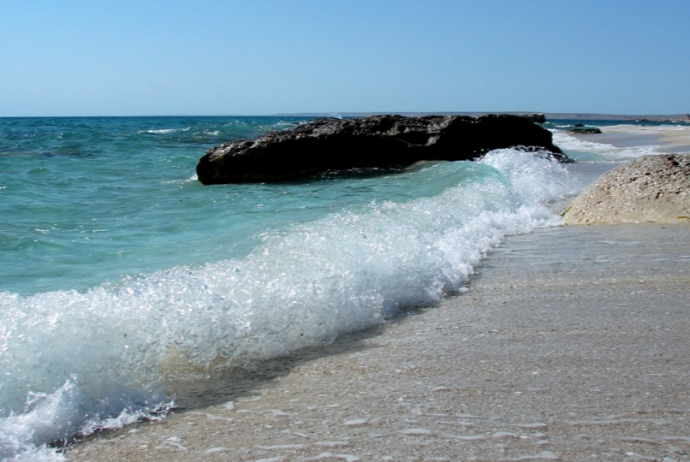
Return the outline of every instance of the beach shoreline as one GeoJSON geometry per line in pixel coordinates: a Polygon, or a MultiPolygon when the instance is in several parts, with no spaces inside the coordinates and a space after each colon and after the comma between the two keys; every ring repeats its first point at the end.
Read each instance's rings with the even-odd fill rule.
{"type": "Polygon", "coordinates": [[[552,228],[510,238],[482,262],[466,293],[443,300],[438,306],[412,310],[389,322],[343,337],[330,346],[270,362],[235,390],[215,397],[216,405],[190,408],[157,422],[138,424],[95,436],[67,451],[68,460],[321,460],[594,460],[682,459],[690,450],[690,360],[686,353],[690,347],[688,298],[690,254],[690,226],[650,224],[552,228]]]}
{"type": "Polygon", "coordinates": [[[690,127],[680,126],[672,126],[674,127],[662,126],[613,125],[615,126],[604,126],[600,127],[602,134],[578,134],[570,132],[569,135],[573,136],[579,140],[611,145],[620,148],[625,148],[646,145],[658,145],[657,151],[660,153],[673,153],[690,152],[690,127]]]}
{"type": "MultiPolygon", "coordinates": [[[[687,309],[690,257],[690,226],[658,224],[549,227],[526,235],[510,236],[480,262],[464,293],[451,295],[435,306],[407,309],[398,317],[365,330],[341,336],[334,343],[258,364],[250,371],[240,371],[202,383],[171,386],[180,408],[160,421],[139,423],[94,435],[66,449],[67,461],[151,460],[304,461],[497,460],[686,460],[690,450],[690,359],[684,358],[689,346],[690,313],[687,309]]],[[[663,130],[642,133],[616,128],[601,135],[582,135],[582,139],[624,147],[666,142],[665,146],[682,146],[688,133],[663,130]]],[[[620,162],[577,162],[567,167],[583,187],[620,162]]],[[[550,203],[552,212],[559,213],[568,203],[550,203]]]]}

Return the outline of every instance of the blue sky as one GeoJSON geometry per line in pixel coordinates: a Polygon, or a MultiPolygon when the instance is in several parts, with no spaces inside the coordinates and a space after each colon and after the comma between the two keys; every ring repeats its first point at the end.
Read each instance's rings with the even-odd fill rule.
{"type": "Polygon", "coordinates": [[[690,0],[601,0],[593,1],[481,0],[193,0],[0,0],[0,116],[139,115],[244,115],[307,112],[506,111],[587,112],[622,114],[665,114],[690,112],[690,0]]]}

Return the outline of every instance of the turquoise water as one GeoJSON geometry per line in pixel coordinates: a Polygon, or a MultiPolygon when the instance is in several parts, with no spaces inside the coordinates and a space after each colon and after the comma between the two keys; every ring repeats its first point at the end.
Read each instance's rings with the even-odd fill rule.
{"type": "MultiPolygon", "coordinates": [[[[228,139],[253,136],[270,129],[278,129],[297,124],[300,119],[133,118],[43,118],[39,119],[0,119],[0,168],[3,173],[0,182],[0,246],[3,258],[0,267],[0,289],[24,295],[58,289],[84,289],[100,283],[181,264],[198,264],[244,253],[251,247],[251,238],[267,226],[254,220],[259,210],[274,210],[283,192],[270,187],[226,188],[204,188],[193,179],[195,162],[205,149],[228,139]]],[[[279,212],[266,217],[267,222],[279,222],[291,200],[286,199],[279,212]]],[[[315,190],[299,191],[305,202],[297,207],[313,208],[308,199],[315,190]]]]}
{"type": "Polygon", "coordinates": [[[0,459],[20,454],[49,461],[58,456],[43,447],[49,442],[120,425],[166,410],[174,398],[166,390],[169,384],[202,380],[229,369],[331,341],[341,334],[384,321],[403,307],[432,303],[449,293],[462,291],[473,268],[487,252],[507,236],[561,223],[547,206],[573,194],[581,187],[560,164],[514,150],[496,150],[478,162],[421,163],[403,171],[377,173],[354,171],[290,183],[202,186],[195,180],[195,164],[208,147],[227,141],[288,128],[308,120],[297,118],[150,118],[48,118],[0,119],[0,378],[0,459]]]}

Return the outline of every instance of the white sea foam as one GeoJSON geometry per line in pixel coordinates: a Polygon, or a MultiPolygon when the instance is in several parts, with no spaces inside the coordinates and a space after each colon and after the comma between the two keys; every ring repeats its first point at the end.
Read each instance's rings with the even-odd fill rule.
{"type": "MultiPolygon", "coordinates": [[[[493,151],[475,165],[479,175],[436,196],[420,198],[401,203],[373,202],[363,208],[347,210],[263,236],[263,242],[242,260],[228,260],[196,268],[177,267],[139,279],[129,279],[116,286],[102,285],[85,292],[57,291],[24,297],[0,292],[0,373],[4,378],[0,425],[0,457],[23,456],[46,460],[57,457],[44,449],[43,444],[79,433],[87,434],[100,427],[116,427],[146,415],[158,415],[166,384],[205,377],[230,367],[250,365],[262,359],[284,355],[302,348],[333,341],[339,334],[368,327],[383,320],[403,307],[427,304],[437,301],[447,293],[461,289],[481,257],[508,234],[525,233],[536,228],[561,224],[561,220],[550,213],[544,204],[576,192],[566,170],[557,163],[512,150],[493,151]]],[[[424,168],[444,168],[442,163],[424,168]]]]}
{"type": "MultiPolygon", "coordinates": [[[[610,144],[598,143],[590,141],[582,140],[570,135],[564,131],[558,130],[553,130],[553,142],[567,153],[574,151],[580,153],[590,153],[595,155],[603,160],[621,160],[635,158],[645,155],[655,154],[659,154],[660,145],[646,145],[626,147],[616,147],[610,144]]],[[[576,157],[578,155],[570,153],[576,157]]]]}
{"type": "Polygon", "coordinates": [[[139,134],[143,133],[154,134],[170,134],[178,132],[184,132],[188,131],[192,128],[191,127],[188,127],[184,128],[177,128],[161,129],[157,129],[143,130],[138,132],[139,134]]]}
{"type": "Polygon", "coordinates": [[[162,184],[180,184],[178,185],[186,184],[198,181],[198,177],[197,174],[194,174],[188,178],[184,179],[168,180],[161,181],[162,184]]]}
{"type": "Polygon", "coordinates": [[[277,127],[275,128],[282,129],[291,128],[301,124],[307,123],[309,121],[301,121],[297,122],[281,120],[271,125],[273,127],[277,127]]]}
{"type": "Polygon", "coordinates": [[[644,125],[620,124],[618,125],[614,125],[602,127],[602,131],[606,132],[629,133],[638,133],[643,134],[668,131],[685,131],[690,129],[687,125],[658,125],[656,126],[644,125]]]}

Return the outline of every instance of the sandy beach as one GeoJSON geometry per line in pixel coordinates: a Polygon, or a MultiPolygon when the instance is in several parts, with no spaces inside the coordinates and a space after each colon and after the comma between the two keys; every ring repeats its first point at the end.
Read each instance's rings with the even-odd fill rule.
{"type": "Polygon", "coordinates": [[[616,133],[625,134],[629,134],[650,135],[655,137],[657,142],[661,144],[661,152],[683,152],[690,151],[690,126],[674,126],[654,127],[617,125],[619,126],[605,127],[601,130],[605,134],[612,134],[616,133]]]}
{"type": "Polygon", "coordinates": [[[685,125],[681,126],[647,126],[625,125],[615,125],[613,126],[604,126],[600,128],[603,133],[586,135],[570,134],[581,140],[612,145],[618,147],[628,147],[644,145],[658,145],[657,152],[664,153],[690,152],[690,126],[685,125]]]}
{"type": "Polygon", "coordinates": [[[552,1],[181,1],[169,2],[1,2],[0,101],[0,462],[131,461],[321,462],[600,461],[690,462],[690,62],[688,50],[689,0],[576,2],[552,1]]]}
{"type": "MultiPolygon", "coordinates": [[[[255,369],[204,383],[169,387],[178,390],[178,411],[158,422],[145,422],[98,434],[66,450],[67,460],[90,461],[150,460],[297,461],[416,461],[641,460],[686,461],[690,452],[690,357],[686,354],[690,346],[690,225],[637,224],[558,227],[509,238],[483,261],[463,293],[451,295],[436,306],[414,308],[381,325],[339,338],[336,343],[263,363],[255,369]]],[[[598,135],[577,135],[585,140],[622,147],[657,143],[661,150],[690,150],[690,130],[613,126],[598,135]]],[[[612,167],[611,163],[582,163],[569,167],[585,185],[612,167]]],[[[556,214],[568,204],[551,204],[556,214]]]]}
{"type": "Polygon", "coordinates": [[[225,391],[206,396],[200,388],[197,401],[180,402],[187,408],[158,422],[146,422],[97,435],[67,451],[68,460],[89,461],[141,460],[319,461],[602,460],[686,460],[690,451],[690,308],[690,225],[607,225],[603,226],[553,228],[527,235],[511,237],[485,260],[465,292],[446,299],[439,306],[414,309],[382,325],[341,338],[333,344],[292,357],[268,362],[248,377],[225,380],[225,391]]]}

